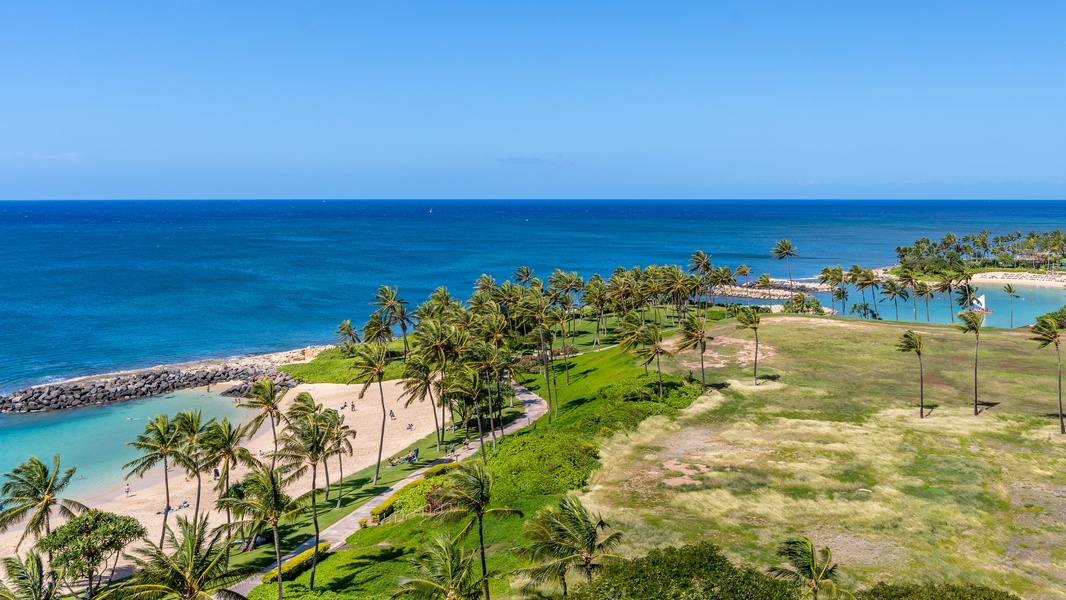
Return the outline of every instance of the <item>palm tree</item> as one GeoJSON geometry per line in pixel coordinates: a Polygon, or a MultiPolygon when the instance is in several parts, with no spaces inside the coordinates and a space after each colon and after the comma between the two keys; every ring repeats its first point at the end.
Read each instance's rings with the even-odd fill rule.
{"type": "Polygon", "coordinates": [[[437,418],[436,407],[432,391],[436,380],[434,370],[429,358],[423,355],[415,355],[404,365],[403,382],[404,393],[402,397],[406,397],[405,408],[409,407],[415,401],[424,402],[428,397],[433,415],[435,427],[435,439],[438,453],[442,442],[442,429],[437,418]]]}
{"type": "Polygon", "coordinates": [[[664,397],[664,392],[661,368],[661,356],[672,356],[672,352],[668,351],[665,345],[661,329],[653,323],[648,323],[642,329],[642,333],[639,339],[642,347],[635,352],[642,365],[648,365],[651,361],[655,360],[658,376],[660,398],[664,397]]]}
{"type": "Polygon", "coordinates": [[[788,239],[782,239],[772,248],[771,253],[773,257],[779,260],[785,259],[788,270],[790,285],[790,293],[794,293],[793,284],[790,267],[790,258],[797,255],[797,249],[788,239]]]}
{"type": "Polygon", "coordinates": [[[400,327],[403,339],[405,358],[409,350],[407,339],[407,331],[412,322],[408,315],[406,308],[409,303],[398,297],[398,288],[386,286],[381,286],[375,294],[375,301],[371,304],[381,307],[375,312],[382,317],[385,324],[389,326],[396,325],[400,327]]]}
{"type": "Polygon", "coordinates": [[[917,355],[919,364],[920,384],[920,418],[924,418],[924,375],[922,359],[922,355],[924,347],[923,338],[920,334],[908,329],[901,337],[896,347],[899,352],[912,352],[917,355]]]}
{"type": "Polygon", "coordinates": [[[343,320],[335,332],[338,336],[338,343],[342,345],[356,344],[361,341],[358,330],[357,328],[353,328],[350,320],[343,320]]]}
{"type": "Polygon", "coordinates": [[[1008,295],[1009,299],[1010,313],[1010,328],[1013,328],[1013,299],[1019,298],[1017,291],[1012,284],[1007,284],[1002,288],[1004,292],[1008,295]]]}
{"type": "Polygon", "coordinates": [[[930,322],[929,305],[929,300],[934,297],[934,290],[932,286],[927,283],[919,280],[915,289],[914,294],[915,298],[922,298],[925,304],[927,316],[927,322],[930,322]]]}
{"type": "MultiPolygon", "coordinates": [[[[220,499],[228,495],[230,488],[230,480],[233,469],[241,465],[249,466],[254,462],[251,453],[241,445],[248,436],[250,424],[235,426],[230,423],[226,416],[220,421],[212,421],[204,436],[204,445],[208,467],[220,469],[220,474],[216,486],[220,499]]],[[[231,524],[231,511],[227,509],[226,514],[227,527],[231,524]]]]}
{"type": "Polygon", "coordinates": [[[286,483],[282,478],[282,474],[256,460],[251,470],[242,483],[242,498],[227,497],[218,501],[218,507],[232,510],[237,517],[246,520],[234,524],[234,526],[249,526],[250,531],[255,532],[265,525],[270,525],[275,548],[278,592],[278,600],[282,600],[282,584],[280,539],[278,526],[282,522],[294,522],[304,510],[301,500],[293,500],[282,491],[286,483]]]}
{"type": "Polygon", "coordinates": [[[401,578],[399,589],[391,597],[409,597],[419,600],[475,600],[481,595],[480,584],[473,572],[473,553],[468,553],[445,535],[438,535],[429,546],[420,551],[416,558],[412,560],[418,572],[415,578],[401,578]]]}
{"type": "Polygon", "coordinates": [[[1062,372],[1060,348],[1061,338],[1058,326],[1054,319],[1049,317],[1039,317],[1037,323],[1029,330],[1034,335],[1030,339],[1037,342],[1040,348],[1044,348],[1050,344],[1054,344],[1056,351],[1058,366],[1058,413],[1060,425],[1060,434],[1066,434],[1066,422],[1063,417],[1062,390],[1062,372]]]}
{"type": "Polygon", "coordinates": [[[702,390],[706,390],[704,355],[706,351],[707,342],[713,340],[713,336],[709,336],[706,331],[706,320],[702,318],[698,318],[694,315],[690,315],[682,324],[680,339],[678,343],[678,350],[683,351],[699,348],[700,353],[702,390]]]}
{"type": "Polygon", "coordinates": [[[181,411],[176,415],[173,421],[175,432],[179,441],[179,447],[174,457],[176,463],[183,467],[187,473],[192,472],[196,478],[197,486],[196,500],[194,507],[194,519],[199,515],[202,487],[201,473],[209,468],[203,442],[203,437],[209,427],[214,423],[213,418],[205,423],[202,418],[202,411],[198,409],[181,411]]]}
{"type": "Polygon", "coordinates": [[[951,316],[952,323],[954,323],[954,312],[951,312],[950,305],[951,296],[957,275],[954,273],[949,271],[938,273],[932,287],[933,290],[938,293],[946,293],[949,301],[949,313],[951,316]]]}
{"type": "Polygon", "coordinates": [[[318,546],[320,542],[320,527],[317,512],[317,475],[318,465],[326,460],[329,451],[328,422],[323,417],[323,408],[321,404],[316,404],[311,394],[305,392],[298,395],[287,416],[287,427],[281,439],[279,454],[282,464],[290,468],[289,477],[296,480],[310,470],[311,474],[311,488],[309,493],[315,538],[315,543],[309,580],[309,590],[313,591],[318,555],[318,546]]]}
{"type": "Polygon", "coordinates": [[[2,476],[6,479],[0,489],[0,532],[6,531],[15,524],[26,520],[27,524],[15,547],[16,552],[29,534],[33,534],[37,539],[50,533],[50,515],[56,508],[61,516],[68,519],[87,508],[82,504],[73,500],[60,498],[59,494],[66,488],[77,468],[60,469],[60,453],[53,456],[53,464],[51,469],[34,455],[2,476]]]}
{"type": "Polygon", "coordinates": [[[373,313],[363,327],[364,338],[367,343],[375,343],[384,344],[391,341],[393,337],[392,330],[381,313],[373,313]]]}
{"type": "Polygon", "coordinates": [[[913,320],[917,322],[917,300],[918,296],[917,292],[918,284],[921,283],[916,274],[912,271],[908,269],[904,269],[898,276],[899,283],[905,290],[910,290],[913,304],[913,320]]]}
{"type": "Polygon", "coordinates": [[[0,600],[54,600],[60,596],[58,587],[55,583],[55,579],[62,579],[62,574],[57,577],[53,574],[53,581],[46,581],[47,576],[40,555],[32,551],[27,554],[25,562],[16,556],[4,557],[0,562],[4,571],[4,580],[10,583],[10,588],[0,581],[0,600]]]}
{"type": "Polygon", "coordinates": [[[554,579],[559,578],[564,598],[567,594],[566,574],[572,570],[582,571],[588,583],[592,581],[593,572],[601,566],[599,560],[619,558],[610,552],[621,540],[621,532],[616,532],[605,535],[609,525],[599,514],[593,515],[575,496],[564,496],[557,508],[549,509],[526,523],[525,534],[532,542],[531,547],[520,552],[538,565],[518,572],[529,576],[533,584],[542,584],[554,579]]]}
{"type": "Polygon", "coordinates": [[[534,270],[524,265],[518,268],[513,276],[517,284],[524,285],[529,284],[534,278],[534,270]]]}
{"type": "Polygon", "coordinates": [[[802,583],[808,588],[801,598],[825,599],[846,598],[854,598],[852,594],[839,588],[836,584],[837,574],[837,565],[833,564],[830,550],[827,547],[818,552],[813,545],[806,537],[801,536],[797,538],[789,538],[780,546],[777,555],[786,559],[792,568],[770,567],[769,574],[773,577],[802,583]]]}
{"type": "Polygon", "coordinates": [[[885,298],[893,301],[895,309],[895,320],[899,322],[898,307],[898,299],[901,298],[905,301],[909,299],[909,294],[908,290],[895,280],[889,279],[884,284],[881,293],[885,298]]]}
{"type": "MultiPolygon", "coordinates": [[[[745,277],[745,288],[748,284],[748,278],[752,272],[751,268],[743,264],[738,266],[734,272],[735,277],[745,277]]],[[[750,307],[750,297],[746,297],[746,305],[750,307]]]]}
{"type": "Polygon", "coordinates": [[[244,596],[226,589],[254,574],[257,570],[252,566],[228,568],[226,548],[229,540],[219,528],[210,534],[207,522],[207,515],[190,520],[178,516],[177,521],[180,539],[168,527],[165,534],[173,553],[168,553],[163,547],[148,543],[147,547],[135,549],[131,556],[137,567],[133,577],[119,585],[106,591],[100,596],[100,600],[244,600],[244,596]]]}
{"type": "Polygon", "coordinates": [[[358,397],[362,398],[368,388],[376,378],[378,384],[382,412],[379,448],[373,482],[375,486],[378,481],[383,449],[384,432],[386,423],[387,411],[384,401],[384,395],[382,381],[388,362],[388,350],[383,344],[359,346],[351,368],[355,374],[351,382],[360,382],[364,384],[358,397]]]}
{"type": "MultiPolygon", "coordinates": [[[[336,410],[327,410],[324,414],[327,424],[328,456],[336,456],[338,460],[338,494],[335,508],[340,509],[343,496],[343,455],[353,456],[353,449],[351,441],[358,433],[345,424],[345,416],[336,410]]],[[[328,500],[328,490],[324,500],[328,500]]]]}
{"type": "MultiPolygon", "coordinates": [[[[274,451],[276,455],[278,448],[278,441],[276,425],[281,418],[281,401],[288,390],[277,387],[272,379],[264,378],[254,383],[250,391],[246,394],[247,402],[240,404],[244,408],[261,411],[251,422],[252,426],[250,431],[250,435],[257,433],[265,419],[269,419],[271,427],[274,451]]],[[[275,466],[276,460],[272,454],[271,463],[271,469],[275,466]]]]}
{"type": "MultiPolygon", "coordinates": [[[[767,298],[770,302],[771,306],[773,305],[773,298],[770,292],[774,285],[771,276],[767,273],[763,273],[757,278],[756,287],[767,291],[767,298]]],[[[750,308],[750,302],[748,306],[750,308]]]]}
{"type": "Polygon", "coordinates": [[[983,315],[969,311],[961,311],[957,316],[961,323],[954,326],[963,333],[973,333],[975,337],[974,368],[974,416],[978,415],[978,355],[980,335],[980,331],[983,324],[983,315]]]}
{"type": "Polygon", "coordinates": [[[122,470],[130,469],[124,478],[128,479],[135,475],[140,478],[147,472],[162,462],[164,475],[165,505],[162,510],[163,518],[163,527],[159,546],[163,545],[165,539],[167,518],[171,509],[171,505],[169,489],[169,461],[174,457],[178,450],[179,444],[175,427],[167,415],[158,415],[147,423],[143,434],[139,435],[135,441],[126,444],[141,452],[141,456],[123,465],[122,470]]]}
{"type": "Polygon", "coordinates": [[[483,528],[483,521],[485,516],[522,516],[521,511],[504,507],[490,508],[493,483],[493,477],[481,463],[474,461],[463,463],[449,474],[449,486],[441,488],[438,497],[446,508],[437,517],[446,520],[455,520],[470,519],[455,538],[457,540],[465,537],[473,524],[477,523],[484,596],[484,600],[490,600],[483,528]]]}
{"type": "Polygon", "coordinates": [[[760,322],[759,314],[755,311],[749,308],[745,308],[737,312],[737,329],[748,329],[753,331],[755,338],[754,367],[753,370],[753,386],[757,386],[757,370],[758,348],[759,344],[758,335],[758,330],[760,322]]]}
{"type": "Polygon", "coordinates": [[[842,285],[833,289],[832,296],[834,300],[839,300],[841,303],[841,310],[840,314],[845,314],[846,310],[846,302],[849,296],[847,288],[842,285]]]}

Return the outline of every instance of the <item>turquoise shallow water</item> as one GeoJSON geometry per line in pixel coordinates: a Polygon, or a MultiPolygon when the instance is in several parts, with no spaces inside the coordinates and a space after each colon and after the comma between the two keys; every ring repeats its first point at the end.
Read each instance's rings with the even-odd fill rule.
{"type": "Polygon", "coordinates": [[[0,473],[5,473],[31,455],[36,455],[50,466],[53,454],[61,453],[62,467],[77,466],[76,475],[66,493],[71,496],[84,497],[102,493],[120,493],[124,486],[121,466],[137,456],[138,452],[125,444],[144,431],[145,421],[157,414],[174,414],[181,410],[201,408],[205,419],[227,417],[234,422],[243,422],[252,416],[250,411],[236,407],[231,399],[201,390],[184,390],[163,396],[58,412],[23,415],[0,415],[0,473]]]}

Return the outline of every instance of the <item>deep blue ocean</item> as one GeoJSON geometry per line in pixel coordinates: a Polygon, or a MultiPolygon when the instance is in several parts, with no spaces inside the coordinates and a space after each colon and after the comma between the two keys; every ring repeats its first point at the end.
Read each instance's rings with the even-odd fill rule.
{"type": "MultiPolygon", "coordinates": [[[[1063,228],[1066,223],[1066,202],[963,201],[574,201],[110,201],[0,202],[0,391],[73,376],[201,358],[241,355],[331,342],[336,325],[345,318],[361,324],[368,316],[373,292],[381,285],[397,286],[413,308],[440,284],[465,298],[480,273],[507,279],[519,265],[529,265],[543,278],[554,268],[607,275],[615,267],[686,262],[695,249],[711,252],[717,265],[745,265],[784,278],[785,263],[771,259],[770,248],[780,238],[789,238],[800,252],[792,263],[793,277],[810,277],[828,264],[883,266],[895,262],[894,248],[920,238],[989,230],[995,233],[1063,228]]],[[[1015,321],[1061,306],[1066,298],[1058,289],[1032,290],[1016,308],[1015,321]]],[[[989,324],[1006,326],[1007,312],[997,309],[989,324]]],[[[935,318],[948,319],[946,302],[935,318]]],[[[989,288],[989,304],[1002,308],[989,288]]]]}

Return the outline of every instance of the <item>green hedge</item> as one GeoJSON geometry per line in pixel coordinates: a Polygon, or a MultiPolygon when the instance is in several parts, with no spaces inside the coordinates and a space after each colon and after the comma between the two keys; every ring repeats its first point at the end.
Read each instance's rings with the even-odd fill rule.
{"type": "MultiPolygon", "coordinates": [[[[315,550],[315,548],[311,548],[295,556],[282,564],[281,571],[284,579],[289,580],[311,567],[315,550]]],[[[274,583],[277,579],[277,569],[272,569],[260,577],[264,584],[274,583]]],[[[321,558],[327,553],[330,547],[330,542],[323,542],[318,545],[318,553],[321,558]]]]}
{"type": "Polygon", "coordinates": [[[858,600],[1019,600],[1016,595],[978,585],[924,584],[926,585],[908,584],[903,585],[879,583],[874,587],[857,594],[858,600]]]}
{"type": "Polygon", "coordinates": [[[461,463],[457,462],[445,462],[447,463],[442,463],[429,468],[423,473],[423,478],[428,479],[445,475],[452,470],[458,467],[461,463]]]}
{"type": "Polygon", "coordinates": [[[419,478],[403,487],[391,495],[381,504],[370,511],[371,517],[375,523],[379,523],[384,519],[393,513],[395,503],[404,492],[422,483],[425,479],[419,478]]]}

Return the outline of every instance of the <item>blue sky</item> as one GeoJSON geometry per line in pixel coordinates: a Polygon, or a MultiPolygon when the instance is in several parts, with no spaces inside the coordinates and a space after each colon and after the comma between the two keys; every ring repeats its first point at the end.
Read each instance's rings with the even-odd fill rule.
{"type": "Polygon", "coordinates": [[[1053,198],[1066,199],[1066,3],[1060,2],[355,2],[140,0],[125,2],[6,2],[0,14],[0,198],[1053,198]]]}

